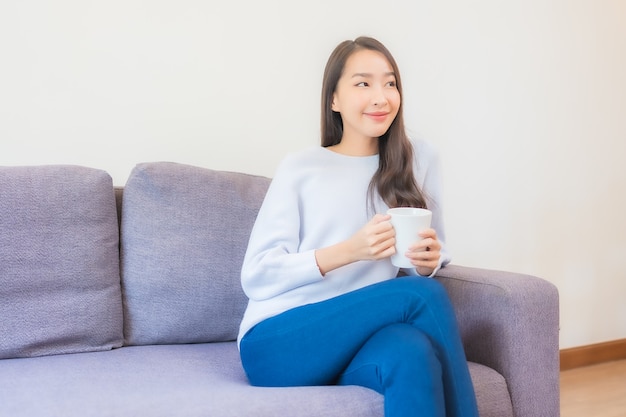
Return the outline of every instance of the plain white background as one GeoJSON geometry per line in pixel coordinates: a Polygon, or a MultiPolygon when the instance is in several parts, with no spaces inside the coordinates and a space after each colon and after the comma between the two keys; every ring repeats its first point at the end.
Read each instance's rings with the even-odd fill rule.
{"type": "Polygon", "coordinates": [[[411,135],[424,137],[439,149],[445,173],[445,210],[448,239],[456,264],[508,270],[539,275],[559,286],[561,300],[561,348],[626,338],[626,163],[626,2],[619,0],[482,0],[330,1],[248,0],[218,1],[196,0],[4,0],[0,5],[0,165],[76,164],[105,169],[122,186],[135,163],[162,160],[269,176],[286,153],[319,143],[319,104],[322,70],[335,44],[362,34],[377,37],[396,55],[405,86],[405,114],[411,135]]]}

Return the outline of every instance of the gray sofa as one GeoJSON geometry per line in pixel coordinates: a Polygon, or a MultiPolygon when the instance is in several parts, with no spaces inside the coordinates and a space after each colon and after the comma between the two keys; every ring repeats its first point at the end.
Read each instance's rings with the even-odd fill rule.
{"type": "MultiPolygon", "coordinates": [[[[116,416],[343,416],[383,416],[382,396],[362,387],[324,387],[262,388],[248,385],[234,341],[246,302],[238,277],[249,233],[270,180],[264,177],[217,171],[173,163],[147,163],[136,166],[124,187],[114,189],[110,176],[102,170],[75,166],[0,167],[0,416],[116,416]]],[[[482,417],[555,417],[559,415],[558,298],[554,285],[532,276],[449,265],[436,276],[445,285],[456,308],[482,417]]]]}

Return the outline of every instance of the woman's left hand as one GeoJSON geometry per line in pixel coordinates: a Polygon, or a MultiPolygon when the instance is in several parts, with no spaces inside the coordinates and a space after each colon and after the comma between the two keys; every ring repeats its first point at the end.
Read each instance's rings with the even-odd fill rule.
{"type": "Polygon", "coordinates": [[[405,255],[409,258],[419,274],[423,276],[429,276],[438,267],[441,254],[441,244],[434,229],[430,228],[422,231],[419,235],[422,239],[411,246],[405,255]]]}

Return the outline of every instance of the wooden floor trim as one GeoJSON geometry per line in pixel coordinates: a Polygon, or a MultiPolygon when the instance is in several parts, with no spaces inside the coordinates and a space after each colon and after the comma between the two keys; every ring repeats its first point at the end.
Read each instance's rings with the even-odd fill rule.
{"type": "Polygon", "coordinates": [[[586,366],[612,361],[626,359],[626,339],[612,341],[579,347],[564,349],[560,350],[560,370],[566,370],[586,366]]]}

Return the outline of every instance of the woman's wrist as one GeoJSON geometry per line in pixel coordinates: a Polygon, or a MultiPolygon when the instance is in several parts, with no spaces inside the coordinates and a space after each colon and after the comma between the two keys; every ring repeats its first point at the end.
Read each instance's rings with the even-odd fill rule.
{"type": "Polygon", "coordinates": [[[347,265],[356,261],[352,256],[354,252],[351,248],[349,241],[346,241],[327,247],[319,249],[315,251],[315,257],[320,273],[324,276],[329,272],[340,267],[347,265]]]}
{"type": "Polygon", "coordinates": [[[435,270],[436,269],[425,267],[416,267],[416,269],[417,273],[421,276],[431,276],[435,270]]]}

